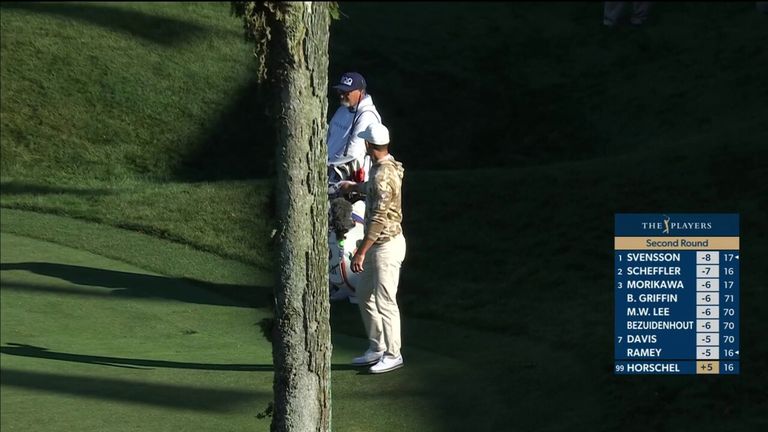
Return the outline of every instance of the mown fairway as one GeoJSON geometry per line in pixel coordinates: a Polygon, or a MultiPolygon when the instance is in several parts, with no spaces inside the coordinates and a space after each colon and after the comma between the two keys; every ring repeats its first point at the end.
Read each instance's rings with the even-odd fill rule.
{"type": "MultiPolygon", "coordinates": [[[[82,250],[3,232],[2,237],[2,312],[2,428],[13,431],[104,430],[117,431],[140,430],[165,431],[268,430],[268,419],[258,418],[271,400],[271,349],[262,325],[271,314],[264,303],[249,308],[232,299],[239,295],[267,299],[268,293],[256,286],[227,283],[244,275],[226,276],[226,270],[236,270],[240,265],[140,234],[59,217],[3,210],[3,223],[43,230],[53,222],[62,232],[79,233],[80,242],[99,244],[105,254],[118,241],[127,246],[115,255],[130,260],[132,251],[165,254],[173,253],[176,274],[208,273],[207,282],[159,275],[125,263],[82,250]]],[[[554,408],[580,419],[546,421],[547,428],[555,430],[570,424],[588,424],[598,418],[596,393],[585,394],[573,405],[560,382],[540,379],[538,374],[561,374],[565,366],[574,377],[571,386],[588,386],[587,375],[567,351],[526,338],[492,335],[428,320],[407,319],[405,335],[409,342],[408,367],[396,374],[372,377],[346,364],[365,343],[359,334],[357,310],[346,304],[334,307],[333,397],[336,429],[348,431],[395,430],[438,431],[478,427],[491,429],[514,425],[527,429],[544,425],[529,416],[548,417],[554,408]],[[511,394],[548,395],[549,404],[540,404],[540,395],[508,404],[511,394]],[[448,349],[452,339],[473,348],[459,353],[448,349]],[[487,367],[488,363],[513,368],[507,371],[487,367]]]]}

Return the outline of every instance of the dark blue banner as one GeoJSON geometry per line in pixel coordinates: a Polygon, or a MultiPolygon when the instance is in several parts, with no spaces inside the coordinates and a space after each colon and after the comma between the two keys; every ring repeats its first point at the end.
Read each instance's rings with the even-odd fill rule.
{"type": "Polygon", "coordinates": [[[739,236],[739,215],[735,213],[711,214],[648,213],[644,214],[615,214],[615,236],[651,236],[655,237],[662,236],[739,236]]]}
{"type": "MultiPolygon", "coordinates": [[[[665,250],[650,248],[633,250],[615,250],[614,265],[615,318],[614,345],[616,374],[738,374],[740,354],[739,325],[740,250],[683,250],[679,249],[665,250]]],[[[677,221],[697,224],[719,234],[738,238],[738,215],[687,214],[678,216],[677,221]]],[[[619,226],[636,226],[641,219],[635,214],[616,214],[617,237],[623,236],[618,233],[619,226]]],[[[688,225],[689,233],[696,228],[688,225]]],[[[641,215],[647,220],[650,215],[641,215]]]]}

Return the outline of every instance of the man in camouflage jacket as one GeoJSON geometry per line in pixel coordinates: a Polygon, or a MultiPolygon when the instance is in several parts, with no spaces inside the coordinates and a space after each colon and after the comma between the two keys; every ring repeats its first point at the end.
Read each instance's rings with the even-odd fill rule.
{"type": "Polygon", "coordinates": [[[367,183],[346,182],[342,187],[345,191],[356,191],[366,193],[365,235],[352,260],[351,267],[353,272],[363,272],[357,292],[361,315],[369,340],[369,348],[363,355],[354,359],[352,364],[362,366],[372,365],[369,369],[371,373],[383,373],[402,367],[400,315],[396,299],[400,270],[406,251],[406,243],[402,230],[402,212],[401,191],[404,172],[402,165],[389,152],[389,131],[383,124],[372,124],[357,136],[365,140],[367,152],[371,156],[372,164],[367,183]]]}

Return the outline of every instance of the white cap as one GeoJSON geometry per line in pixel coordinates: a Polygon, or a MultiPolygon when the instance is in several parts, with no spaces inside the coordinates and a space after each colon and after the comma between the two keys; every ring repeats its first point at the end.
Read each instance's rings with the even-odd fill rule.
{"type": "Polygon", "coordinates": [[[376,145],[384,145],[389,144],[390,141],[388,129],[381,123],[373,123],[368,126],[364,131],[359,133],[357,136],[364,139],[370,143],[376,145]]]}

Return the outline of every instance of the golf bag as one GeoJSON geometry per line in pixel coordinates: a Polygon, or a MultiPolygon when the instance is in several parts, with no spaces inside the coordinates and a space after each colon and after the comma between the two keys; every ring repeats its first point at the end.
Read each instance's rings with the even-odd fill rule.
{"type": "Polygon", "coordinates": [[[357,159],[351,158],[337,163],[329,163],[328,168],[329,187],[328,192],[330,201],[329,220],[329,281],[331,286],[341,290],[348,290],[353,297],[360,278],[360,273],[351,272],[351,260],[364,236],[364,226],[365,202],[361,193],[341,194],[338,186],[341,181],[348,180],[358,182],[365,180],[365,171],[357,159]]]}

